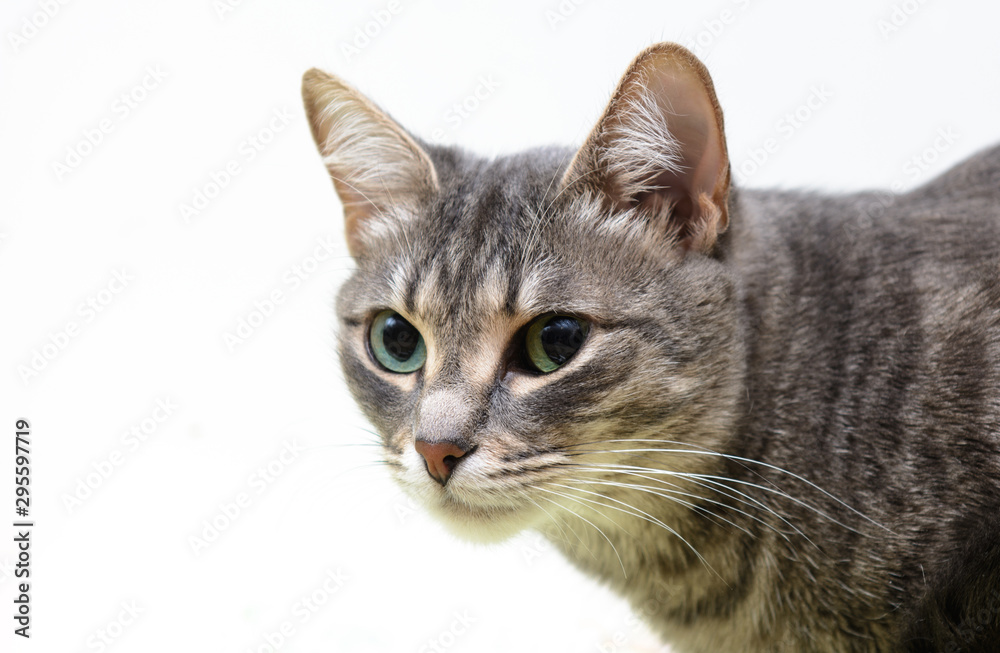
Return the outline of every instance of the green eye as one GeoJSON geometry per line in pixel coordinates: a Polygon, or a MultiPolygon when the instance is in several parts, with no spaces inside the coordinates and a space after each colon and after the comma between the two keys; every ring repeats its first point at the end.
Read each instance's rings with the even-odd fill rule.
{"type": "Polygon", "coordinates": [[[532,323],[528,329],[525,342],[528,360],[539,372],[547,373],[556,370],[571,358],[581,347],[589,330],[589,324],[574,317],[556,315],[543,317],[532,323]]]}
{"type": "Polygon", "coordinates": [[[372,324],[369,336],[370,348],[376,360],[388,370],[398,373],[409,373],[420,369],[426,361],[426,347],[420,332],[395,311],[385,310],[378,314],[372,324]]]}

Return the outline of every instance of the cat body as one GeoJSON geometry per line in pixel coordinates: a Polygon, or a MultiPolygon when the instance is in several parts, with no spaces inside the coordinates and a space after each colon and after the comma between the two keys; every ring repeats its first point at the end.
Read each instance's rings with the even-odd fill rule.
{"type": "Polygon", "coordinates": [[[574,563],[621,594],[678,651],[857,651],[992,650],[1000,635],[1000,148],[985,151],[925,186],[900,196],[866,193],[840,197],[731,189],[720,107],[704,66],[681,47],[663,43],[642,53],[631,66],[594,131],[581,149],[545,148],[485,161],[455,148],[423,145],[351,87],[317,70],[306,73],[304,95],[314,134],[344,207],[348,243],[358,267],[337,296],[341,364],[355,398],[382,437],[387,463],[397,481],[456,533],[473,540],[496,541],[529,527],[544,533],[574,563]]]}
{"type": "MultiPolygon", "coordinates": [[[[894,641],[898,634],[884,629],[899,612],[924,621],[930,614],[913,615],[914,597],[933,597],[953,561],[985,530],[983,557],[1000,551],[1000,278],[1000,147],[978,154],[937,179],[884,205],[877,194],[831,197],[755,192],[737,193],[734,224],[723,249],[739,281],[748,345],[747,407],[742,428],[728,452],[798,472],[849,505],[850,511],[804,487],[788,493],[820,507],[852,528],[842,530],[811,511],[786,507],[781,513],[816,541],[822,557],[786,555],[771,574],[774,586],[789,597],[788,579],[798,577],[810,611],[825,604],[842,641],[829,650],[893,650],[865,643],[894,641]],[[802,574],[804,564],[825,567],[822,580],[817,572],[802,574]],[[857,520],[854,509],[873,521],[857,520]],[[872,219],[873,207],[885,208],[872,219]]],[[[967,624],[989,650],[1000,650],[1000,568],[976,580],[995,595],[988,620],[967,624]],[[981,634],[992,623],[992,637],[981,634]]],[[[806,633],[801,633],[790,650],[808,650],[806,633]]],[[[777,484],[788,486],[773,470],[756,470],[777,484]]],[[[974,637],[966,633],[965,651],[974,637]]]]}
{"type": "MultiPolygon", "coordinates": [[[[695,563],[664,585],[670,574],[651,579],[645,589],[632,577],[618,587],[641,612],[655,612],[661,635],[682,651],[858,651],[922,649],[916,635],[900,636],[900,623],[936,618],[913,606],[916,596],[932,599],[971,538],[985,540],[972,557],[993,555],[994,565],[964,585],[968,592],[977,582],[987,600],[954,620],[959,627],[925,650],[1000,650],[1000,571],[996,561],[1000,546],[1000,260],[1000,147],[977,156],[923,187],[894,199],[876,219],[866,218],[884,200],[872,193],[838,197],[753,191],[734,192],[732,226],[720,249],[741,298],[740,320],[746,357],[745,395],[732,439],[717,450],[791,471],[819,486],[814,488],[770,467],[732,461],[718,475],[781,490],[809,507],[764,492],[755,498],[774,507],[812,543],[792,535],[790,542],[769,527],[729,515],[753,534],[736,533],[728,524],[691,542],[721,576],[695,563]]],[[[775,518],[770,525],[791,535],[790,526],[775,518]]],[[[601,537],[591,537],[588,547],[601,548],[601,537]]],[[[586,561],[585,551],[569,557],[586,561]]],[[[613,564],[602,575],[614,576],[613,564]]]]}

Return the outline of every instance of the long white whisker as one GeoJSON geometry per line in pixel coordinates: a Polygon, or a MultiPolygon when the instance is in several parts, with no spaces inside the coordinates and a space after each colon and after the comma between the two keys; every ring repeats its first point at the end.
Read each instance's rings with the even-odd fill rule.
{"type": "Polygon", "coordinates": [[[710,479],[726,483],[737,483],[757,488],[770,493],[778,495],[791,501],[848,530],[859,535],[864,534],[851,527],[828,515],[821,510],[784,492],[746,481],[724,477],[711,475],[687,473],[676,473],[680,476],[695,477],[708,480],[710,479]]]}
{"type": "MultiPolygon", "coordinates": [[[[561,522],[565,523],[565,520],[558,518],[540,505],[532,498],[527,489],[521,488],[516,489],[517,493],[549,516],[552,521],[556,525],[564,539],[568,539],[560,523],[561,522]]],[[[574,533],[584,546],[586,546],[582,539],[574,532],[574,533]]]]}
{"type": "MultiPolygon", "coordinates": [[[[799,535],[810,541],[804,533],[775,510],[761,501],[749,495],[715,481],[703,481],[697,478],[690,477],[686,479],[700,486],[744,504],[744,505],[758,507],[771,514],[783,522],[799,535]],[[738,494],[742,499],[734,496],[728,492],[738,494]],[[723,491],[720,486],[729,492],[723,491]]],[[[635,470],[643,470],[655,474],[676,475],[667,470],[634,466],[625,467],[618,465],[599,463],[589,463],[594,468],[589,471],[601,471],[605,473],[612,470],[617,474],[627,474],[634,475],[675,487],[676,485],[662,480],[639,474],[635,470]]],[[[786,539],[787,535],[762,519],[727,504],[719,504],[741,513],[771,529],[786,539]]],[[[712,500],[703,497],[707,502],[712,500]]],[[[573,467],[580,467],[574,463],[573,467]]]]}
{"type": "Polygon", "coordinates": [[[753,534],[734,522],[703,507],[672,495],[677,494],[694,498],[718,505],[738,512],[742,512],[725,504],[692,494],[676,490],[659,490],[640,484],[606,480],[586,479],[571,479],[566,482],[590,485],[601,485],[639,491],[661,497],[687,507],[697,512],[710,521],[719,525],[715,518],[725,522],[749,536],[753,537],[753,534]]]}
{"type": "MultiPolygon", "coordinates": [[[[747,481],[708,474],[698,474],[690,472],[679,472],[649,467],[641,467],[634,465],[623,465],[611,463],[589,463],[596,467],[618,472],[639,470],[651,474],[658,474],[679,478],[712,480],[747,485],[785,498],[811,511],[833,523],[859,535],[864,534],[851,527],[838,521],[821,510],[782,491],[747,481]]],[[[808,540],[804,533],[771,508],[747,495],[742,495],[755,502],[782,521],[808,540]]],[[[722,485],[727,489],[734,492],[738,491],[726,485],[722,485]]]]}
{"type": "MultiPolygon", "coordinates": [[[[777,511],[762,501],[756,498],[751,495],[730,487],[719,481],[699,478],[688,478],[693,482],[701,486],[732,498],[746,505],[753,505],[757,506],[766,512],[773,515],[778,519],[789,527],[795,533],[812,543],[807,535],[777,511]],[[727,492],[731,492],[745,498],[745,501],[734,497],[727,492]]],[[[787,535],[772,525],[764,522],[767,526],[787,539],[787,535]]]]}
{"type": "Polygon", "coordinates": [[[650,522],[663,528],[674,535],[690,548],[695,555],[711,570],[725,582],[722,578],[699,552],[684,538],[671,527],[655,517],[637,508],[619,500],[590,491],[579,488],[575,488],[556,483],[547,483],[545,484],[574,491],[582,492],[613,501],[627,507],[634,512],[630,512],[626,510],[592,500],[585,500],[635,516],[645,517],[650,522]]]}
{"type": "MultiPolygon", "coordinates": [[[[751,459],[701,448],[693,449],[636,448],[638,449],[595,450],[572,455],[581,455],[601,453],[642,453],[646,452],[665,453],[692,453],[719,457],[743,463],[758,465],[787,475],[809,486],[830,498],[867,521],[891,533],[891,530],[862,513],[834,495],[807,479],[792,472],[772,464],[751,459]]],[[[652,442],[661,443],[666,441],[643,439],[630,440],[622,438],[621,442],[652,442]]],[[[832,522],[840,523],[828,517],[832,522]]],[[[613,442],[618,440],[607,440],[613,442]]],[[[694,447],[697,445],[688,445],[694,447]]],[[[755,484],[758,487],[763,487],[755,484]]]]}
{"type": "MultiPolygon", "coordinates": [[[[614,544],[602,530],[592,522],[575,511],[570,511],[576,516],[592,526],[606,539],[617,557],[625,578],[628,578],[627,572],[619,554],[614,544]]],[[[582,503],[579,499],[574,498],[574,497],[540,487],[536,487],[536,489],[547,492],[582,503]]],[[[557,502],[550,500],[555,505],[562,507],[557,502]]]]}
{"type": "MultiPolygon", "coordinates": [[[[763,525],[787,540],[787,534],[776,528],[771,524],[759,517],[730,504],[703,496],[685,492],[679,489],[663,490],[672,494],[677,494],[713,504],[738,513],[763,525]]],[[[693,478],[687,480],[699,486],[749,506],[754,504],[781,519],[798,533],[803,534],[791,524],[782,518],[780,514],[764,504],[751,497],[746,500],[735,497],[713,485],[709,485],[693,478]]],[[[620,470],[615,473],[640,478],[673,488],[680,488],[676,484],[632,471],[620,470]]],[[[598,468],[576,467],[582,471],[588,471],[598,473],[607,473],[607,469],[598,468]]],[[[691,506],[707,513],[711,512],[697,506],[691,506]]],[[[731,491],[746,496],[744,494],[730,488],[725,488],[731,491]]],[[[638,490],[649,486],[635,485],[638,490]]],[[[728,522],[724,517],[709,513],[728,522]]],[[[687,502],[682,502],[686,505],[691,505],[687,502]]],[[[739,528],[737,524],[731,524],[739,528]]],[[[741,528],[745,532],[750,533],[741,528]]]]}

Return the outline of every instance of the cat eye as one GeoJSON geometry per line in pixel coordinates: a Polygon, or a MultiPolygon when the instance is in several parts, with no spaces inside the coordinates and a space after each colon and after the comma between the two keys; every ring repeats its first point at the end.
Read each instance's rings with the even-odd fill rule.
{"type": "Polygon", "coordinates": [[[386,310],[379,313],[374,319],[369,334],[370,350],[377,361],[388,370],[397,373],[409,373],[420,369],[426,361],[426,349],[424,341],[419,331],[397,312],[390,310],[386,310]]]}
{"type": "Polygon", "coordinates": [[[567,362],[581,347],[589,330],[589,324],[575,317],[556,315],[549,315],[538,319],[528,327],[525,343],[528,362],[537,370],[544,373],[552,372],[567,362]]]}

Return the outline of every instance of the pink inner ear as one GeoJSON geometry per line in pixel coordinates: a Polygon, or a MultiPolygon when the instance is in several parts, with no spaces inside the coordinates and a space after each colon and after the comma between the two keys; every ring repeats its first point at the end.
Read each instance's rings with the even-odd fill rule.
{"type": "Polygon", "coordinates": [[[430,157],[407,132],[367,98],[338,78],[313,68],[303,76],[303,96],[314,138],[342,202],[349,250],[356,257],[364,255],[365,225],[392,213],[387,209],[401,205],[410,207],[438,190],[437,175],[430,157]]]}
{"type": "Polygon", "coordinates": [[[710,246],[718,233],[726,230],[727,224],[719,221],[722,215],[712,200],[724,171],[719,168],[724,156],[717,144],[720,137],[711,133],[712,124],[704,123],[697,125],[694,120],[671,121],[678,126],[671,134],[683,144],[681,150],[680,171],[665,171],[656,176],[651,185],[655,185],[659,190],[647,193],[638,204],[653,215],[659,215],[668,209],[670,213],[670,228],[682,243],[692,247],[697,243],[710,246]]]}
{"type": "Polygon", "coordinates": [[[631,197],[618,197],[626,204],[638,205],[649,215],[665,220],[667,229],[688,249],[709,250],[717,237],[728,225],[727,203],[729,175],[721,115],[708,74],[694,56],[676,45],[642,55],[627,75],[606,116],[622,126],[605,145],[612,151],[617,147],[623,157],[637,157],[633,168],[649,175],[632,186],[642,189],[631,197]],[[640,140],[631,139],[629,134],[644,134],[640,140]]]}
{"type": "Polygon", "coordinates": [[[679,209],[683,203],[697,212],[698,197],[704,194],[714,197],[720,184],[724,182],[728,166],[719,115],[703,80],[694,69],[678,68],[678,62],[672,56],[665,61],[652,61],[646,91],[652,93],[665,118],[668,130],[680,154],[681,172],[666,171],[657,179],[658,185],[670,186],[669,195],[674,198],[679,209]]]}
{"type": "Polygon", "coordinates": [[[626,72],[602,117],[586,142],[573,159],[562,179],[563,189],[574,186],[588,193],[596,193],[613,211],[639,206],[646,220],[664,227],[669,233],[679,235],[682,247],[708,252],[728,223],[729,164],[724,137],[722,114],[708,72],[693,54],[678,44],[662,43],[651,47],[639,55],[626,72]]]}

